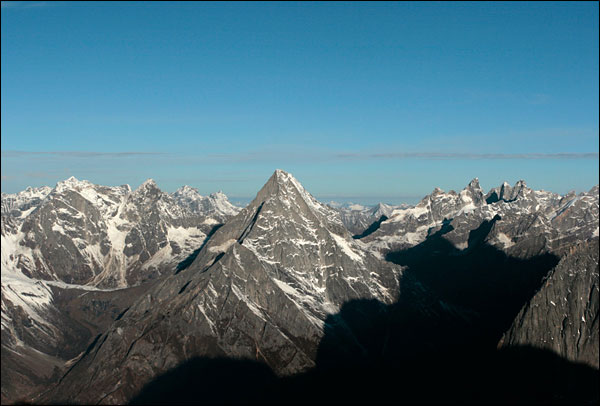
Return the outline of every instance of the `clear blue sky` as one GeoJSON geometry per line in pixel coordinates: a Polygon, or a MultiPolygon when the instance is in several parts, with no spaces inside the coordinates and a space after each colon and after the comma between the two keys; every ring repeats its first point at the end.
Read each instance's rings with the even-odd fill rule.
{"type": "Polygon", "coordinates": [[[350,197],[357,201],[375,199],[395,203],[429,193],[433,188],[460,189],[476,176],[484,188],[524,178],[531,187],[559,192],[587,190],[598,183],[599,74],[598,3],[284,3],[87,3],[1,2],[1,106],[2,192],[14,192],[29,186],[51,185],[72,175],[100,184],[138,186],[145,178],[154,178],[161,188],[170,192],[185,183],[198,188],[202,194],[221,189],[230,196],[253,196],[277,167],[293,173],[313,194],[325,200],[350,197]]]}

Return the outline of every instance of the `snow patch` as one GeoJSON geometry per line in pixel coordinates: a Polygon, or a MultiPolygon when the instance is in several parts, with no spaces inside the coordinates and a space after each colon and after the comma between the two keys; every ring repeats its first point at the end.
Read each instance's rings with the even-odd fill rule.
{"type": "Polygon", "coordinates": [[[220,223],[220,222],[210,217],[207,217],[203,222],[203,224],[210,225],[215,225],[220,223]]]}
{"type": "Polygon", "coordinates": [[[212,246],[208,248],[208,251],[213,253],[217,253],[226,252],[232,244],[233,245],[237,240],[235,239],[230,239],[221,244],[216,246],[212,246]]]}
{"type": "Polygon", "coordinates": [[[514,245],[514,243],[506,234],[502,233],[498,233],[497,238],[498,241],[502,244],[504,249],[506,249],[514,245]]]}
{"type": "Polygon", "coordinates": [[[330,234],[334,239],[336,243],[342,250],[346,255],[356,262],[362,262],[362,256],[365,254],[357,254],[352,248],[349,242],[344,238],[335,234],[330,232],[330,234]]]}

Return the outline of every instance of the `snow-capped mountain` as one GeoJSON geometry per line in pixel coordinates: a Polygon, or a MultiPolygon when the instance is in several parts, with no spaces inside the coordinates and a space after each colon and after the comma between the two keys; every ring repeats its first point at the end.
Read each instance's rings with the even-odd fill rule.
{"type": "Polygon", "coordinates": [[[518,181],[512,189],[507,183],[484,194],[477,179],[473,179],[463,190],[458,193],[451,191],[447,193],[437,188],[412,208],[394,210],[389,218],[381,223],[378,230],[361,239],[375,252],[383,254],[412,247],[422,242],[429,236],[439,232],[444,226],[444,238],[453,244],[457,249],[466,249],[469,244],[469,234],[484,222],[497,218],[486,240],[490,244],[514,256],[527,257],[549,251],[558,252],[576,241],[586,240],[598,235],[598,186],[578,195],[571,193],[564,196],[545,191],[535,191],[527,187],[524,181],[518,181]]]}
{"type": "Polygon", "coordinates": [[[26,385],[20,379],[5,385],[4,376],[14,378],[14,374],[3,374],[3,400],[13,384],[34,387],[53,373],[54,367],[62,367],[65,360],[80,354],[78,348],[108,320],[93,322],[96,303],[103,303],[104,310],[121,311],[122,304],[132,299],[110,291],[138,285],[156,278],[166,272],[174,272],[175,267],[201,246],[207,235],[237,210],[222,193],[199,199],[202,205],[186,206],[170,195],[161,191],[152,180],[148,180],[133,192],[129,186],[107,187],[72,178],[58,183],[56,187],[30,188],[16,194],[2,194],[2,263],[2,340],[3,362],[16,368],[24,376],[30,374],[33,380],[26,385]],[[85,309],[66,311],[68,291],[77,291],[87,295],[85,309]],[[83,326],[73,314],[85,314],[83,326]],[[102,299],[91,299],[100,294],[102,299]]]}
{"type": "Polygon", "coordinates": [[[31,213],[50,192],[53,188],[46,187],[34,188],[29,187],[25,190],[15,194],[10,194],[2,193],[1,198],[2,234],[15,232],[27,215],[31,213]]]}
{"type": "Polygon", "coordinates": [[[52,188],[29,189],[16,195],[2,194],[2,402],[22,399],[39,403],[128,403],[149,381],[194,357],[249,359],[265,364],[279,377],[314,370],[326,337],[343,359],[357,351],[366,356],[389,358],[391,364],[403,365],[404,355],[434,357],[455,345],[495,349],[501,336],[500,348],[526,345],[551,349],[568,360],[588,362],[597,356],[598,288],[598,185],[586,193],[561,195],[529,189],[522,180],[512,187],[506,183],[485,193],[476,178],[460,192],[435,190],[414,206],[389,206],[333,208],[314,199],[292,175],[277,169],[249,205],[239,210],[221,192],[202,197],[196,189],[185,186],[171,194],[162,192],[151,179],[133,191],[129,186],[105,187],[71,178],[52,188]],[[382,326],[382,337],[364,333],[373,316],[382,326]],[[541,332],[538,321],[540,314],[547,315],[541,332]],[[361,321],[357,327],[347,313],[361,321]]]}
{"type": "Polygon", "coordinates": [[[199,194],[197,189],[187,186],[183,186],[171,195],[180,206],[184,207],[193,212],[202,213],[208,217],[207,222],[214,221],[216,223],[224,223],[229,217],[233,216],[239,212],[240,208],[230,203],[226,195],[220,191],[207,196],[203,196],[199,194]]]}
{"type": "Polygon", "coordinates": [[[277,170],[249,205],[217,231],[203,248],[189,268],[167,278],[141,298],[102,336],[88,354],[83,356],[55,389],[47,397],[57,400],[66,394],[75,394],[71,401],[86,403],[96,400],[103,394],[105,403],[121,403],[129,399],[158,371],[165,371],[192,356],[224,356],[262,360],[277,373],[285,375],[305,370],[313,366],[319,341],[322,336],[325,317],[338,311],[340,306],[351,299],[372,298],[391,304],[396,298],[401,267],[378,260],[359,243],[351,238],[335,211],[317,201],[288,173],[277,170]],[[140,357],[146,358],[154,367],[150,370],[140,363],[140,357]],[[94,388],[84,390],[92,376],[95,382],[94,388]]]}
{"type": "Polygon", "coordinates": [[[28,187],[23,191],[13,194],[2,193],[1,198],[1,209],[3,214],[9,214],[15,217],[23,218],[43,200],[52,190],[52,188],[45,186],[44,187],[36,188],[28,187]]]}
{"type": "Polygon", "coordinates": [[[127,185],[115,187],[102,186],[70,178],[49,191],[47,187],[39,190],[29,189],[16,195],[2,195],[3,214],[14,227],[3,230],[2,237],[3,255],[2,270],[9,270],[36,279],[62,281],[67,283],[109,288],[133,286],[155,277],[184,259],[200,246],[215,225],[221,224],[239,210],[228,202],[225,194],[219,193],[206,197],[180,193],[193,189],[184,187],[172,195],[162,192],[150,178],[134,191],[127,185]]]}
{"type": "Polygon", "coordinates": [[[391,205],[380,203],[372,207],[367,207],[358,204],[338,205],[331,201],[328,205],[338,211],[339,211],[342,222],[351,233],[358,235],[364,232],[371,225],[375,222],[381,219],[382,216],[389,218],[394,210],[409,208],[410,206],[405,204],[401,205],[391,205]]]}

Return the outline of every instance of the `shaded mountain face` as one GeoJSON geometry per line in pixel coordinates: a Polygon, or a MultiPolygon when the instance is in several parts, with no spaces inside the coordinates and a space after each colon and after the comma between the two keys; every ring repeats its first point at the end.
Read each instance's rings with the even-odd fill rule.
{"type": "Polygon", "coordinates": [[[318,202],[288,173],[277,170],[250,204],[216,232],[189,267],[167,278],[141,298],[116,322],[63,378],[59,385],[40,399],[55,401],[121,403],[131,398],[157,373],[164,372],[187,359],[197,356],[244,358],[265,362],[277,375],[287,375],[312,368],[326,317],[348,300],[372,297],[388,304],[396,300],[400,267],[377,259],[352,238],[341,222],[336,212],[318,202]],[[88,386],[91,378],[95,385],[88,386]]]}
{"type": "Polygon", "coordinates": [[[507,348],[522,345],[530,345],[537,348],[550,350],[572,361],[583,363],[599,368],[599,268],[599,250],[598,237],[593,240],[573,246],[546,278],[541,288],[529,302],[522,309],[500,342],[500,346],[507,348]]]}
{"type": "MultiPolygon", "coordinates": [[[[585,193],[562,196],[547,192],[530,190],[521,180],[512,188],[505,184],[484,195],[474,181],[459,193],[436,191],[422,200],[415,208],[394,212],[389,220],[382,222],[377,230],[362,239],[370,248],[385,255],[387,259],[408,268],[403,275],[414,278],[434,300],[467,322],[460,330],[463,341],[478,345],[493,345],[500,340],[500,348],[524,346],[551,350],[566,359],[598,367],[598,298],[598,185],[585,193]]],[[[437,311],[440,317],[431,323],[445,323],[454,316],[437,311]]],[[[452,326],[459,325],[450,320],[452,326]]]]}
{"type": "Polygon", "coordinates": [[[71,178],[57,184],[55,188],[31,188],[16,194],[2,194],[2,360],[9,372],[2,374],[2,401],[40,385],[64,367],[64,362],[82,353],[90,338],[106,328],[111,318],[96,322],[98,311],[120,312],[129,303],[146,288],[126,289],[158,279],[165,271],[169,272],[203,243],[208,233],[238,211],[223,194],[214,194],[207,198],[197,195],[192,196],[191,204],[187,205],[177,199],[177,193],[170,195],[161,191],[150,179],[133,192],[129,186],[107,187],[71,178]],[[71,306],[73,292],[85,297],[77,310],[71,306]]]}

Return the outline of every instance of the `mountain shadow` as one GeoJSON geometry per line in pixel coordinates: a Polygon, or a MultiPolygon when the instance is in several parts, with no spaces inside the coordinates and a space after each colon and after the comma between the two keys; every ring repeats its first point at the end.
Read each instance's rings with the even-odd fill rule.
{"type": "Polygon", "coordinates": [[[339,313],[327,318],[325,334],[320,344],[315,368],[307,372],[288,377],[278,377],[263,363],[257,361],[222,358],[193,358],[152,381],[132,400],[130,404],[377,404],[386,403],[409,404],[453,403],[494,404],[593,404],[599,401],[598,370],[583,364],[572,363],[551,352],[530,347],[516,347],[499,350],[472,348],[449,337],[451,344],[435,347],[446,340],[444,326],[429,326],[417,317],[400,317],[397,305],[388,306],[375,300],[355,300],[344,305],[339,313]]]}
{"type": "Polygon", "coordinates": [[[550,351],[525,346],[497,349],[497,343],[524,304],[532,297],[549,271],[559,260],[553,255],[544,255],[525,260],[510,257],[484,242],[497,217],[470,232],[467,249],[460,251],[442,237],[453,228],[447,221],[441,230],[413,248],[387,255],[389,260],[407,266],[401,278],[399,300],[389,306],[376,300],[353,300],[343,305],[339,313],[328,315],[324,325],[324,335],[318,347],[315,369],[289,377],[276,377],[265,364],[252,360],[236,360],[224,358],[194,358],[152,381],[132,400],[132,404],[250,404],[254,403],[269,404],[368,404],[381,403],[590,404],[599,402],[599,371],[589,366],[571,362],[550,351]]]}
{"type": "Polygon", "coordinates": [[[353,239],[360,239],[365,237],[373,233],[378,230],[382,222],[386,221],[389,218],[383,214],[379,219],[375,221],[364,231],[360,234],[355,235],[354,234],[353,239]]]}
{"type": "Polygon", "coordinates": [[[309,386],[312,391],[297,391],[305,396],[296,400],[300,403],[336,403],[345,404],[402,403],[549,404],[585,404],[599,401],[599,371],[589,366],[571,362],[550,351],[524,346],[497,350],[495,346],[477,343],[469,321],[443,307],[424,309],[418,309],[419,303],[412,294],[397,303],[387,306],[375,300],[357,300],[345,304],[339,313],[328,317],[326,324],[326,333],[319,346],[316,368],[304,377],[291,378],[303,383],[298,387],[309,386]]]}
{"type": "MultiPolygon", "coordinates": [[[[501,336],[509,327],[521,308],[529,301],[541,286],[544,278],[559,261],[557,255],[545,254],[526,259],[522,259],[508,256],[502,251],[486,243],[485,239],[500,216],[498,215],[491,220],[483,222],[480,226],[469,233],[467,249],[460,250],[442,236],[454,228],[446,221],[441,230],[430,236],[421,244],[406,250],[389,253],[385,258],[393,262],[407,267],[404,277],[413,286],[422,286],[433,301],[434,307],[441,307],[444,312],[458,316],[468,323],[462,339],[469,337],[472,345],[495,346],[501,336]]],[[[401,300],[406,300],[407,295],[401,295],[401,300]]]]}
{"type": "Polygon", "coordinates": [[[132,400],[131,404],[149,405],[180,404],[248,404],[275,400],[278,384],[278,379],[268,366],[263,363],[249,360],[239,360],[224,358],[211,358],[197,357],[188,361],[162,375],[150,383],[132,400]]]}

